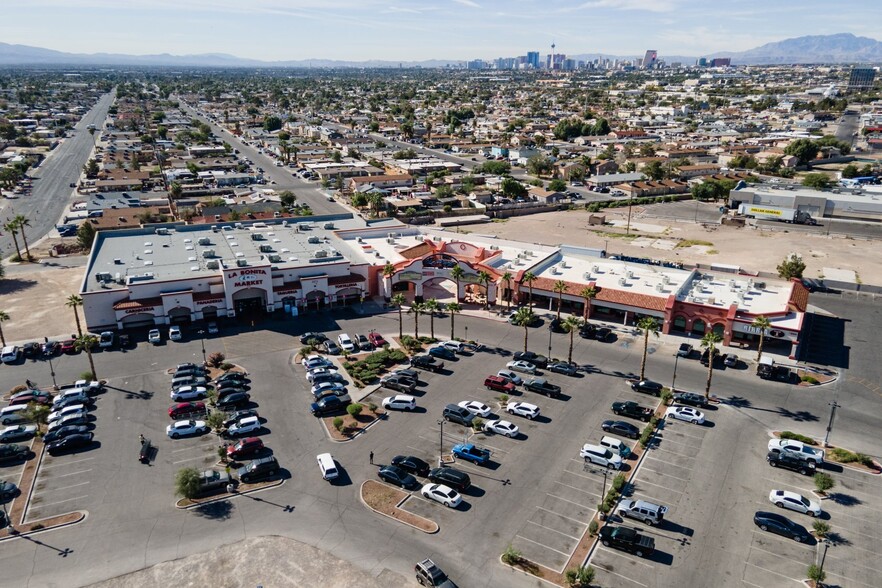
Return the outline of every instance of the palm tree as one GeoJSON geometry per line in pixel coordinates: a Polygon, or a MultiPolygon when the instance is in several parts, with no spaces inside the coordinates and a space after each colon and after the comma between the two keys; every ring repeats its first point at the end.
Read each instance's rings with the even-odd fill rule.
{"type": "Polygon", "coordinates": [[[7,321],[11,318],[8,313],[4,311],[0,311],[0,342],[4,347],[6,346],[5,337],[2,330],[2,323],[7,321]]]}
{"type": "Polygon", "coordinates": [[[393,264],[387,262],[384,266],[382,270],[382,274],[384,278],[391,278],[394,274],[396,270],[393,264]]]}
{"type": "Polygon", "coordinates": [[[708,352],[708,375],[706,385],[706,398],[709,398],[709,393],[711,385],[712,379],[714,361],[713,361],[717,351],[716,348],[716,344],[722,340],[718,334],[712,331],[707,331],[701,339],[701,346],[707,348],[708,352]]]}
{"type": "Polygon", "coordinates": [[[78,351],[85,350],[87,355],[93,379],[97,380],[98,377],[95,368],[92,355],[92,349],[97,343],[99,339],[95,336],[88,333],[84,335],[82,334],[75,339],[75,346],[78,351]]]}
{"type": "Polygon", "coordinates": [[[554,283],[553,290],[558,293],[557,317],[557,321],[560,322],[560,319],[562,307],[562,294],[568,290],[568,285],[564,280],[559,280],[554,283]]]}
{"type": "Polygon", "coordinates": [[[762,315],[761,315],[754,319],[751,326],[760,330],[760,338],[758,348],[757,362],[761,359],[764,341],[764,337],[767,330],[771,325],[771,321],[762,315]]]}
{"type": "Polygon", "coordinates": [[[65,305],[73,309],[75,316],[76,323],[78,335],[82,336],[82,331],[80,321],[78,314],[77,307],[82,306],[83,304],[83,299],[79,296],[75,294],[71,294],[67,299],[65,305]]]}
{"type": "Polygon", "coordinates": [[[25,215],[19,214],[13,218],[11,222],[15,223],[22,236],[24,246],[26,250],[26,258],[28,262],[31,258],[25,232],[25,228],[31,226],[30,221],[25,215]]]}
{"type": "Polygon", "coordinates": [[[583,314],[583,318],[588,319],[590,313],[589,311],[591,304],[592,299],[596,297],[598,292],[597,288],[591,286],[585,287],[579,292],[579,296],[585,299],[585,305],[583,314]]]}
{"type": "Polygon", "coordinates": [[[450,339],[454,341],[454,318],[456,314],[462,311],[462,305],[457,302],[454,302],[445,304],[445,309],[450,315],[451,320],[451,324],[450,339]]]}
{"type": "Polygon", "coordinates": [[[514,325],[524,327],[524,352],[527,352],[528,348],[528,327],[535,320],[535,316],[530,308],[521,307],[516,313],[512,321],[514,325]]]}
{"type": "Polygon", "coordinates": [[[403,338],[403,324],[402,307],[406,302],[406,297],[400,293],[395,295],[391,299],[391,304],[397,307],[398,311],[399,319],[399,340],[403,338]]]}
{"type": "Polygon", "coordinates": [[[412,304],[408,312],[414,314],[414,338],[419,340],[419,315],[424,311],[425,307],[424,303],[420,303],[415,301],[412,304]]]}
{"type": "Polygon", "coordinates": [[[507,300],[507,310],[510,310],[511,306],[512,293],[511,292],[511,282],[514,276],[509,272],[505,272],[502,277],[502,279],[506,284],[506,289],[508,293],[507,300]]]}
{"type": "Polygon", "coordinates": [[[489,307],[489,281],[491,281],[492,277],[487,271],[481,270],[478,274],[478,281],[485,286],[485,297],[484,310],[487,310],[489,307]]]}
{"type": "Polygon", "coordinates": [[[13,221],[7,221],[3,226],[4,230],[10,233],[14,241],[14,243],[17,253],[17,259],[21,260],[20,248],[17,240],[17,236],[18,232],[16,223],[13,221]]]}
{"type": "Polygon", "coordinates": [[[640,375],[640,380],[643,380],[645,376],[645,370],[648,352],[648,345],[650,332],[657,337],[659,328],[658,321],[655,317],[645,316],[638,321],[637,325],[638,329],[642,330],[644,334],[644,344],[640,375]]]}
{"type": "Polygon", "coordinates": [[[568,356],[568,363],[572,363],[572,355],[574,344],[574,336],[576,331],[584,324],[584,320],[575,316],[568,316],[563,322],[563,328],[569,333],[570,337],[568,356]]]}
{"type": "Polygon", "coordinates": [[[538,278],[533,272],[527,271],[522,278],[522,283],[527,283],[529,290],[529,304],[531,311],[533,307],[532,288],[532,283],[538,278]]]}
{"type": "Polygon", "coordinates": [[[430,337],[434,340],[434,319],[435,313],[439,311],[441,307],[436,298],[431,298],[423,303],[423,308],[430,316],[430,337]]]}
{"type": "Polygon", "coordinates": [[[458,265],[455,265],[450,271],[450,276],[455,280],[456,284],[456,301],[459,302],[460,300],[460,282],[461,278],[465,275],[465,271],[458,265]]]}

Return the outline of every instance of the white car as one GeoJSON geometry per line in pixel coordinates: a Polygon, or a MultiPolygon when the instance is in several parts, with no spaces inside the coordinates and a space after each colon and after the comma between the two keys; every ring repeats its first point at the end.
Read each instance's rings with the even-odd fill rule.
{"type": "Polygon", "coordinates": [[[82,414],[87,413],[86,405],[81,404],[74,404],[49,413],[47,420],[48,424],[54,422],[64,417],[75,414],[82,414]]]}
{"type": "Polygon", "coordinates": [[[219,330],[218,326],[216,322],[213,321],[208,323],[207,328],[207,332],[211,335],[218,334],[219,330]]]}
{"type": "Polygon", "coordinates": [[[523,379],[519,375],[513,371],[509,370],[499,370],[497,373],[498,376],[505,378],[515,385],[520,385],[523,383],[523,379]]]}
{"type": "Polygon", "coordinates": [[[90,398],[83,389],[72,389],[64,392],[65,393],[60,394],[53,399],[52,405],[55,409],[64,404],[74,402],[81,404],[85,404],[90,402],[90,398]]]}
{"type": "Polygon", "coordinates": [[[148,340],[152,345],[157,345],[162,342],[161,332],[157,329],[151,329],[148,334],[148,340]]]}
{"type": "Polygon", "coordinates": [[[812,461],[817,464],[821,464],[824,460],[825,456],[825,450],[810,446],[800,441],[788,439],[771,439],[768,443],[768,450],[777,452],[786,451],[799,454],[804,460],[812,461]]]}
{"type": "Polygon", "coordinates": [[[205,422],[201,420],[181,420],[167,426],[167,435],[171,438],[176,439],[183,435],[200,434],[208,432],[209,429],[205,422]]]}
{"type": "Polygon", "coordinates": [[[396,395],[384,398],[381,405],[386,409],[402,410],[409,411],[416,409],[416,400],[414,396],[402,394],[396,395]]]}
{"type": "Polygon", "coordinates": [[[491,414],[491,407],[477,401],[467,401],[458,402],[458,406],[466,409],[473,414],[479,417],[486,418],[491,414]]]}
{"type": "Polygon", "coordinates": [[[230,426],[227,431],[228,435],[237,436],[248,434],[263,428],[258,416],[252,416],[250,417],[246,417],[241,419],[230,426]]]}
{"type": "Polygon", "coordinates": [[[680,420],[686,421],[695,424],[703,424],[704,420],[704,414],[693,407],[683,406],[671,406],[666,411],[665,416],[680,420]]]}
{"type": "Polygon", "coordinates": [[[534,364],[521,360],[511,361],[506,364],[506,367],[510,370],[523,373],[531,374],[535,374],[537,368],[534,364]]]}
{"type": "Polygon", "coordinates": [[[303,359],[301,363],[307,370],[311,370],[316,368],[332,366],[333,364],[328,360],[324,357],[319,355],[312,355],[308,357],[303,359]]]}
{"type": "Polygon", "coordinates": [[[3,363],[14,363],[19,360],[21,355],[21,351],[19,347],[15,346],[5,346],[0,351],[0,360],[3,363]]]}
{"type": "Polygon", "coordinates": [[[517,437],[519,433],[519,430],[517,426],[510,422],[505,420],[489,420],[484,423],[483,428],[485,432],[490,432],[513,438],[517,437]]]}
{"type": "Polygon", "coordinates": [[[345,386],[341,383],[337,382],[323,382],[313,386],[311,389],[312,394],[316,396],[320,395],[324,392],[331,390],[344,390],[345,386]]]}
{"type": "Polygon", "coordinates": [[[320,367],[309,370],[307,374],[307,379],[310,383],[314,381],[317,376],[334,374],[338,373],[336,369],[330,366],[326,366],[324,367],[320,367]]]}
{"type": "Polygon", "coordinates": [[[451,508],[455,508],[461,504],[462,500],[461,495],[450,487],[440,484],[425,484],[421,490],[421,494],[425,497],[434,500],[451,508]]]}
{"type": "Polygon", "coordinates": [[[622,459],[620,455],[614,453],[609,449],[598,445],[588,444],[584,444],[580,451],[580,456],[587,461],[611,469],[620,469],[622,465],[622,459]]]}
{"type": "Polygon", "coordinates": [[[203,398],[207,395],[207,388],[200,386],[184,386],[170,392],[170,398],[175,401],[197,400],[203,398]]]}
{"type": "Polygon", "coordinates": [[[345,333],[338,335],[338,343],[342,350],[346,352],[352,353],[356,351],[356,348],[350,337],[345,333]]]}
{"type": "Polygon", "coordinates": [[[172,341],[180,341],[182,338],[182,334],[181,330],[179,326],[171,326],[169,329],[169,339],[172,341]]]}
{"type": "Polygon", "coordinates": [[[109,348],[113,346],[115,338],[114,333],[110,331],[107,331],[100,333],[99,342],[99,348],[109,348]]]}
{"type": "Polygon", "coordinates": [[[540,412],[539,408],[535,405],[524,402],[509,402],[504,409],[510,414],[521,416],[531,420],[539,416],[540,412]]]}
{"type": "Polygon", "coordinates": [[[772,490],[769,495],[769,500],[778,507],[793,510],[816,518],[822,514],[822,509],[818,503],[810,500],[799,494],[794,492],[783,490],[772,490]]]}

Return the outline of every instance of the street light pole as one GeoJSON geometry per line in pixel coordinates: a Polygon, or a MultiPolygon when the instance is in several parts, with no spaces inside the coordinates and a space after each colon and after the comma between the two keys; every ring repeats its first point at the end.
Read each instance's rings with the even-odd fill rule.
{"type": "Polygon", "coordinates": [[[671,392],[673,393],[677,390],[675,390],[675,385],[677,369],[679,357],[679,354],[675,354],[675,362],[674,366],[673,373],[671,388],[671,392]]]}
{"type": "Polygon", "coordinates": [[[444,419],[436,421],[440,427],[439,446],[439,467],[443,467],[443,431],[444,419]]]}
{"type": "Polygon", "coordinates": [[[467,342],[469,341],[468,334],[468,327],[469,326],[465,325],[465,341],[467,342]]]}
{"type": "Polygon", "coordinates": [[[3,510],[5,515],[6,521],[6,527],[11,535],[16,532],[14,528],[8,512],[6,503],[4,501],[3,506],[3,510]]]}
{"type": "Polygon", "coordinates": [[[828,403],[831,407],[831,411],[829,420],[824,440],[824,447],[828,447],[828,443],[829,437],[831,432],[835,414],[836,409],[841,406],[835,401],[828,403]]]}
{"type": "Polygon", "coordinates": [[[57,388],[56,376],[52,362],[51,356],[49,356],[48,359],[49,364],[50,368],[50,372],[52,379],[54,388],[57,388]]]}
{"type": "Polygon", "coordinates": [[[203,359],[203,366],[207,363],[206,356],[206,352],[204,342],[204,335],[205,331],[204,330],[200,330],[199,329],[198,334],[200,334],[201,348],[203,359]]]}
{"type": "Polygon", "coordinates": [[[551,360],[552,348],[552,332],[551,324],[549,324],[548,333],[549,331],[548,349],[548,353],[547,357],[549,361],[551,360]]]}
{"type": "Polygon", "coordinates": [[[819,576],[823,577],[823,570],[826,556],[830,543],[829,539],[825,538],[823,542],[824,549],[822,555],[819,568],[819,576]]]}

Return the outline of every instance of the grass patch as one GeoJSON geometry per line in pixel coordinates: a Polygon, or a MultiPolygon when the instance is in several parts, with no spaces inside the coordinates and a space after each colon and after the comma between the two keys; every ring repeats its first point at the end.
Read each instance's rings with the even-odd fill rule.
{"type": "Polygon", "coordinates": [[[840,463],[860,463],[860,464],[870,468],[876,468],[872,458],[866,454],[852,452],[841,448],[835,448],[829,451],[829,456],[831,459],[840,463]]]}
{"type": "Polygon", "coordinates": [[[679,241],[675,246],[675,248],[685,248],[695,246],[703,246],[712,247],[715,245],[713,243],[708,241],[691,239],[679,241]]]}
{"type": "Polygon", "coordinates": [[[632,229],[632,234],[617,233],[612,232],[608,232],[597,230],[590,231],[602,237],[609,238],[617,238],[627,240],[631,240],[635,239],[640,236],[634,233],[636,229],[632,229]]]}
{"type": "Polygon", "coordinates": [[[816,440],[810,437],[788,431],[781,432],[779,437],[782,439],[788,439],[800,441],[806,444],[811,445],[817,445],[818,443],[816,440]]]}
{"type": "Polygon", "coordinates": [[[715,249],[709,249],[711,250],[707,250],[706,253],[708,255],[715,255],[719,254],[719,251],[715,249]]]}

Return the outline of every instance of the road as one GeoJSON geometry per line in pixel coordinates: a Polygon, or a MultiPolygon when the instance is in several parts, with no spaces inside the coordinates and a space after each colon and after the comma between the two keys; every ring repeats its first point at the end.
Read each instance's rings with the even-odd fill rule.
{"type": "Polygon", "coordinates": [[[859,115],[855,113],[856,114],[844,114],[837,126],[835,135],[837,139],[841,140],[853,145],[855,138],[855,132],[857,131],[859,124],[859,115]]]}
{"type": "MultiPolygon", "coordinates": [[[[89,112],[74,127],[76,132],[72,136],[65,139],[60,144],[39,167],[30,174],[33,180],[31,194],[15,201],[9,201],[7,206],[0,205],[0,214],[5,218],[20,214],[24,215],[30,219],[31,225],[27,230],[28,243],[32,244],[50,232],[69,204],[69,196],[72,191],[69,184],[78,180],[94,146],[92,137],[87,130],[88,125],[94,124],[97,128],[101,129],[116,92],[111,92],[102,96],[89,112]]],[[[0,238],[0,251],[4,257],[14,254],[14,245],[11,236],[5,232],[0,238]]]]}

